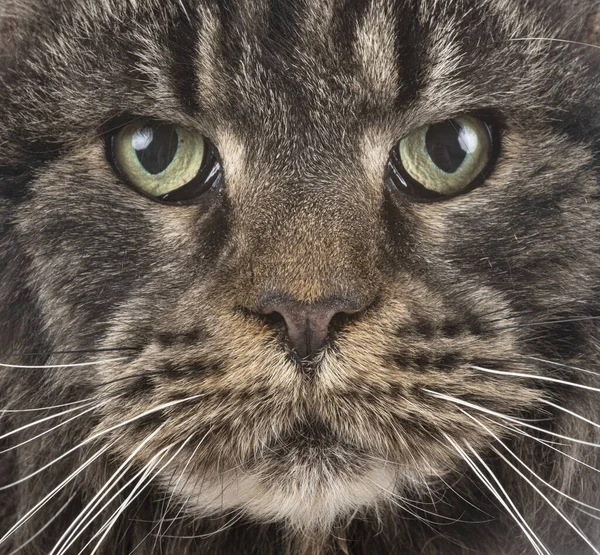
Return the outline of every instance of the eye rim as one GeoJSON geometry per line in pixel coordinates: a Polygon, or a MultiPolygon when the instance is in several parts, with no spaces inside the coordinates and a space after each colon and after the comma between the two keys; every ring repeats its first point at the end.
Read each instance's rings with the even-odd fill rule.
{"type": "Polygon", "coordinates": [[[395,143],[389,154],[385,169],[384,181],[396,191],[400,192],[411,201],[417,203],[430,203],[448,201],[470,192],[480,186],[488,179],[495,169],[501,153],[501,123],[496,117],[488,113],[462,113],[446,119],[435,121],[412,131],[415,132],[422,128],[455,120],[464,117],[475,118],[481,122],[487,131],[490,145],[489,152],[489,159],[486,165],[476,178],[463,188],[451,194],[443,194],[429,189],[414,179],[405,168],[402,162],[399,150],[399,144],[407,135],[395,143]]]}
{"type": "MultiPolygon", "coordinates": [[[[187,206],[201,204],[204,195],[213,190],[221,190],[223,181],[222,161],[216,148],[210,139],[203,135],[204,145],[204,157],[200,169],[194,178],[180,187],[159,196],[154,196],[132,182],[119,165],[115,150],[117,137],[124,128],[137,121],[141,123],[151,122],[163,125],[171,125],[177,127],[185,127],[178,123],[170,122],[149,116],[130,116],[119,118],[117,123],[110,126],[105,135],[105,155],[111,167],[121,182],[138,194],[147,198],[154,202],[168,206],[187,206]]],[[[198,132],[187,129],[190,133],[198,132]]]]}

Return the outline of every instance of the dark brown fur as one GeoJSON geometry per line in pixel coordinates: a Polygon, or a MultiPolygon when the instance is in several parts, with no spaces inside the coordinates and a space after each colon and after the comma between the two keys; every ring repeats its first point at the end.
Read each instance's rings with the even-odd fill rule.
{"type": "MultiPolygon", "coordinates": [[[[487,430],[436,391],[514,418],[537,418],[546,431],[600,444],[599,429],[545,403],[550,402],[600,422],[599,392],[537,379],[537,375],[599,388],[598,371],[600,243],[598,54],[594,47],[576,44],[595,36],[594,1],[426,0],[187,0],[183,1],[1,0],[0,23],[0,363],[52,365],[117,359],[91,366],[0,370],[1,408],[19,410],[96,399],[95,409],[50,433],[0,455],[3,484],[20,480],[96,433],[98,437],[42,473],[0,493],[0,537],[52,489],[104,446],[107,451],[0,545],[1,554],[16,550],[66,507],[21,553],[46,553],[137,446],[156,431],[132,460],[114,493],[166,447],[168,458],[185,446],[119,518],[101,545],[101,553],[230,554],[389,553],[510,555],[534,552],[526,537],[451,444],[470,445],[495,474],[524,518],[554,555],[594,552],[493,449],[503,450],[495,435],[551,486],[590,505],[600,504],[599,449],[564,440],[561,454],[533,438],[505,429],[506,421],[466,408],[487,430]],[[105,158],[104,138],[124,115],[150,116],[188,126],[212,139],[223,161],[225,186],[195,206],[171,207],[152,202],[120,183],[105,158]],[[384,168],[390,149],[412,129],[461,114],[486,112],[501,122],[502,148],[496,168],[484,185],[462,196],[432,204],[417,204],[385,183],[384,168]],[[327,348],[315,362],[298,361],[285,343],[285,328],[259,315],[264,294],[283,294],[307,304],[338,294],[351,298],[365,309],[336,324],[327,348]],[[478,367],[532,376],[485,374],[478,367]]],[[[600,548],[600,523],[556,492],[531,478],[557,507],[600,548]]],[[[128,496],[135,481],[106,508],[68,551],[78,553],[128,496]]],[[[3,413],[0,435],[61,410],[3,413]]],[[[75,414],[71,413],[0,439],[4,450],[15,446],[75,414]]],[[[557,437],[523,427],[523,431],[548,441],[557,437]]]]}

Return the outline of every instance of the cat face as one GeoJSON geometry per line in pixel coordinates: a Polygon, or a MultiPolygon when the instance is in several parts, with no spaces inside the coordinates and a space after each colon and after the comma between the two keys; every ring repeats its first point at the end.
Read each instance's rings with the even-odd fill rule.
{"type": "MultiPolygon", "coordinates": [[[[515,424],[549,410],[548,401],[569,407],[574,389],[541,385],[536,375],[585,383],[588,378],[543,361],[592,360],[598,269],[597,95],[591,62],[571,46],[520,38],[556,35],[559,24],[539,8],[504,2],[314,2],[186,2],[22,4],[21,35],[8,52],[0,148],[3,240],[12,270],[3,298],[27,297],[31,312],[11,311],[2,348],[31,344],[53,351],[112,349],[111,360],[73,370],[47,370],[51,391],[99,401],[82,435],[134,468],[152,469],[161,488],[176,495],[189,512],[200,516],[240,508],[257,520],[284,520],[295,527],[328,529],[338,518],[415,494],[466,468],[465,460],[487,452],[498,438],[516,438],[515,424]],[[180,129],[211,154],[210,181],[182,202],[140,191],[115,147],[131,124],[139,139],[147,129],[180,129]],[[481,136],[485,161],[450,194],[425,194],[394,179],[394,163],[416,176],[399,141],[437,125],[455,126],[463,121],[490,132],[481,136]],[[35,14],[48,11],[42,26],[35,14]]],[[[53,364],[91,360],[72,354],[51,358],[53,364]]]]}

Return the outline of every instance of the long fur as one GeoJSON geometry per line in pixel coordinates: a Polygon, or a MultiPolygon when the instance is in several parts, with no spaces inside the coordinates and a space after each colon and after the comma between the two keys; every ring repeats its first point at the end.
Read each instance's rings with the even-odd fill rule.
{"type": "Polygon", "coordinates": [[[0,539],[0,553],[48,554],[58,545],[75,552],[183,554],[517,554],[534,553],[532,534],[554,555],[591,553],[600,548],[600,474],[600,390],[600,296],[600,127],[598,86],[597,3],[591,0],[56,0],[2,0],[0,18],[0,363],[13,366],[0,368],[0,488],[0,539]],[[105,142],[120,121],[137,115],[178,123],[209,137],[223,162],[224,188],[189,207],[155,203],[124,186],[107,161],[105,142]],[[501,151],[495,170],[481,187],[443,202],[421,204],[394,190],[383,176],[390,149],[414,129],[466,113],[486,113],[501,126],[501,151]],[[342,322],[318,359],[307,364],[290,354],[283,326],[260,315],[261,297],[281,292],[306,305],[339,294],[358,299],[365,309],[342,322]],[[56,490],[28,519],[27,512],[56,490]]]}

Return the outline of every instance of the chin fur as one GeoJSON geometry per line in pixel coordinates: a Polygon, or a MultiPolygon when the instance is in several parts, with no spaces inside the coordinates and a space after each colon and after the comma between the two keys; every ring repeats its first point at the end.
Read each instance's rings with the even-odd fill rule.
{"type": "Polygon", "coordinates": [[[348,478],[332,478],[318,474],[315,468],[295,469],[296,481],[284,482],[284,478],[267,482],[259,475],[241,475],[235,471],[221,475],[217,478],[203,477],[199,483],[187,475],[177,484],[168,484],[168,488],[176,493],[184,502],[187,511],[201,517],[216,515],[231,511],[243,515],[253,521],[262,523],[281,522],[296,532],[309,533],[328,533],[341,521],[346,521],[351,515],[377,510],[378,505],[391,503],[395,496],[395,473],[384,466],[375,466],[363,474],[348,478]]]}

